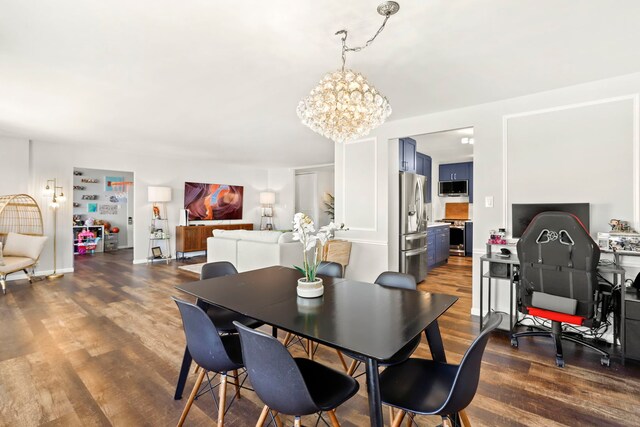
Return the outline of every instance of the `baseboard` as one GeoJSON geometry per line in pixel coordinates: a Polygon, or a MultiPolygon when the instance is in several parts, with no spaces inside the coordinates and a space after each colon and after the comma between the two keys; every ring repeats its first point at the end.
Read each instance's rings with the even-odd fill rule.
{"type": "MultiPolygon", "coordinates": [[[[12,281],[21,280],[25,280],[28,278],[27,275],[22,272],[19,273],[11,274],[6,278],[7,282],[12,281]]],[[[43,277],[54,273],[54,270],[35,270],[35,277],[43,277]]],[[[55,273],[73,273],[75,268],[64,268],[62,269],[57,269],[55,273]]]]}

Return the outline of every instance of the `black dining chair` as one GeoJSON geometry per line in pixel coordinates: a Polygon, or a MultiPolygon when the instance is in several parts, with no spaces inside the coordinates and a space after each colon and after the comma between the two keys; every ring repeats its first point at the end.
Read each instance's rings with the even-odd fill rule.
{"type": "MultiPolygon", "coordinates": [[[[316,274],[334,278],[343,278],[344,270],[343,266],[340,264],[335,262],[321,261],[319,265],[316,274]]],[[[298,342],[304,347],[310,359],[313,359],[317,347],[311,340],[307,340],[306,347],[301,337],[297,337],[290,333],[287,333],[284,339],[284,345],[288,347],[293,342],[298,342]]],[[[341,352],[336,349],[337,354],[344,369],[347,370],[346,362],[341,352]]]]}
{"type": "Polygon", "coordinates": [[[178,427],[182,426],[192,405],[194,400],[199,394],[200,387],[206,375],[208,386],[204,392],[213,392],[212,378],[209,378],[209,372],[220,375],[217,423],[218,427],[223,427],[225,412],[229,409],[226,404],[227,373],[234,370],[235,395],[229,403],[229,408],[235,399],[240,397],[240,386],[237,370],[244,367],[240,345],[240,337],[236,334],[221,335],[208,315],[200,307],[188,302],[173,298],[179,308],[183,323],[188,349],[193,359],[201,369],[178,423],[178,427]]]}
{"type": "MultiPolygon", "coordinates": [[[[235,320],[247,326],[254,328],[261,327],[264,323],[218,306],[211,305],[206,309],[207,314],[211,319],[220,333],[236,333],[236,328],[232,325],[235,320]]],[[[200,276],[201,280],[238,274],[237,270],[232,263],[225,261],[205,263],[202,268],[200,276]]]]}
{"type": "MultiPolygon", "coordinates": [[[[417,284],[413,275],[388,271],[380,274],[377,278],[374,283],[386,287],[413,290],[417,290],[417,284]]],[[[384,361],[379,361],[379,366],[383,367],[401,363],[410,357],[415,351],[421,340],[421,335],[418,335],[390,358],[384,361]]],[[[347,370],[347,375],[353,375],[360,364],[366,362],[365,358],[361,355],[349,352],[343,352],[353,360],[347,370]]]]}
{"type": "Polygon", "coordinates": [[[474,397],[478,387],[482,357],[491,332],[497,328],[503,319],[499,313],[493,312],[487,318],[485,327],[466,352],[459,365],[450,364],[426,359],[411,358],[402,363],[387,368],[380,375],[380,383],[381,399],[383,403],[400,410],[393,420],[392,426],[398,427],[407,413],[425,415],[440,415],[443,419],[443,425],[452,418],[457,419],[456,413],[460,418],[466,427],[471,425],[464,409],[470,404],[474,397]]]}
{"type": "Polygon", "coordinates": [[[317,413],[320,418],[325,411],[329,416],[332,426],[340,426],[335,414],[335,409],[356,394],[359,388],[357,381],[351,377],[317,362],[306,358],[294,358],[276,338],[245,326],[235,321],[234,323],[240,335],[243,357],[252,386],[258,396],[265,404],[256,426],[262,426],[270,411],[294,416],[294,427],[301,427],[300,417],[317,413]]]}

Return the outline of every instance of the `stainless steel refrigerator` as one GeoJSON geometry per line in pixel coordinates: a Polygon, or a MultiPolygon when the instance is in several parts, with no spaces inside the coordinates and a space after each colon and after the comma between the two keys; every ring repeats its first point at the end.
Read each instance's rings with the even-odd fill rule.
{"type": "Polygon", "coordinates": [[[400,272],[413,275],[418,283],[427,277],[427,226],[424,195],[424,187],[428,184],[424,176],[406,172],[400,172],[400,254],[399,258],[400,272]]]}

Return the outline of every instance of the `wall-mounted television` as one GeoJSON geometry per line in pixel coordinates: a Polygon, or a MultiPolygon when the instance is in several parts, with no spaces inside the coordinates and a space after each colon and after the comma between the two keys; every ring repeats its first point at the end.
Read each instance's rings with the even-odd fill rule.
{"type": "Polygon", "coordinates": [[[589,203],[549,203],[545,204],[512,204],[512,238],[520,238],[529,224],[537,214],[548,211],[555,211],[566,212],[575,215],[583,224],[587,231],[589,231],[590,223],[590,207],[589,203]]]}
{"type": "Polygon", "coordinates": [[[185,182],[184,201],[184,208],[189,210],[189,220],[195,221],[202,220],[238,220],[242,219],[243,207],[243,186],[220,184],[211,184],[203,183],[185,182]]]}

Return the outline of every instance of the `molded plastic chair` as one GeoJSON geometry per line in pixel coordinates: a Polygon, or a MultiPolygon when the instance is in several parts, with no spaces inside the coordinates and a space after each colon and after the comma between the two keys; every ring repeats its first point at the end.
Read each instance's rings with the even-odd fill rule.
{"type": "MultiPolygon", "coordinates": [[[[236,330],[232,322],[237,321],[247,326],[254,328],[261,327],[264,323],[218,306],[208,306],[207,313],[220,333],[235,333],[236,330]]],[[[201,280],[238,274],[237,270],[231,262],[224,261],[214,262],[204,264],[201,271],[201,280]]]]}
{"type": "MultiPolygon", "coordinates": [[[[201,369],[198,377],[178,423],[178,427],[182,426],[190,409],[205,376],[209,372],[220,373],[218,417],[218,426],[223,427],[226,402],[227,372],[231,371],[235,372],[236,397],[240,397],[237,370],[244,367],[240,346],[240,340],[237,334],[221,335],[207,314],[200,307],[188,302],[173,298],[181,313],[188,349],[193,359],[201,369]]],[[[208,378],[211,390],[213,388],[208,378]]]]}
{"type": "Polygon", "coordinates": [[[380,381],[381,399],[383,403],[401,410],[394,419],[392,426],[399,426],[406,412],[425,415],[440,415],[445,419],[458,413],[466,426],[471,426],[464,410],[471,402],[477,390],[483,354],[489,338],[489,333],[496,329],[502,320],[502,316],[494,312],[489,315],[484,329],[467,350],[460,364],[456,365],[417,358],[411,358],[402,363],[389,367],[380,374],[380,381]]]}
{"type": "Polygon", "coordinates": [[[295,426],[300,426],[300,416],[327,411],[333,426],[340,426],[334,412],[337,407],[356,394],[359,388],[357,381],[346,375],[307,358],[294,358],[278,340],[271,336],[245,326],[237,322],[233,322],[239,332],[242,345],[242,352],[250,381],[256,393],[265,404],[256,426],[261,426],[267,417],[269,410],[295,416],[295,426]]]}
{"type": "MultiPolygon", "coordinates": [[[[412,290],[417,290],[417,285],[414,276],[407,274],[395,272],[382,272],[374,282],[378,285],[388,287],[412,290]]],[[[408,343],[388,360],[379,362],[379,366],[388,366],[400,363],[409,358],[415,351],[419,344],[422,336],[420,334],[408,343]]],[[[353,375],[360,363],[365,362],[365,358],[358,354],[345,352],[345,354],[354,359],[347,371],[347,375],[353,375]]]]}
{"type": "Polygon", "coordinates": [[[317,274],[331,277],[336,278],[344,278],[343,271],[343,267],[340,263],[325,261],[321,261],[319,265],[317,270],[317,274]]]}

